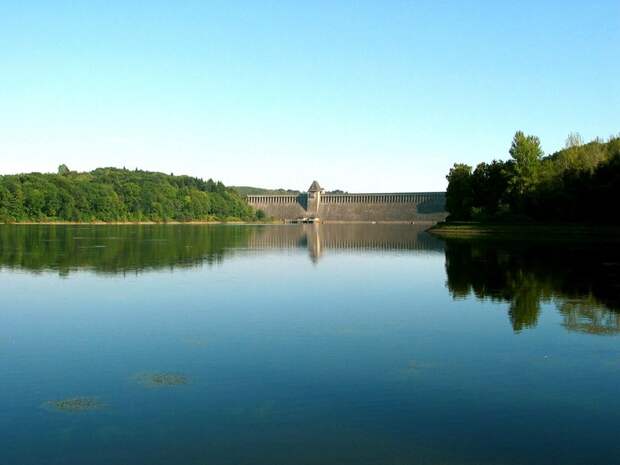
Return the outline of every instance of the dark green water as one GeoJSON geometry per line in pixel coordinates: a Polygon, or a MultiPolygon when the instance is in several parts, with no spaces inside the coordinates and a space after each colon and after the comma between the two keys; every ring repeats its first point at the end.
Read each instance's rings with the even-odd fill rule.
{"type": "Polygon", "coordinates": [[[0,226],[0,465],[150,465],[409,464],[413,465],[620,464],[620,336],[620,251],[614,247],[582,243],[512,243],[441,241],[410,225],[183,226],[0,226]]]}

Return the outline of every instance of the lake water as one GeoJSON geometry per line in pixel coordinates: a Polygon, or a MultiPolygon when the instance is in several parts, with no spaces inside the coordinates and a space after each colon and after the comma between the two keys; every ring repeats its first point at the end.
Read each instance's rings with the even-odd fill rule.
{"type": "Polygon", "coordinates": [[[0,465],[219,465],[352,464],[401,465],[620,464],[620,253],[616,247],[579,243],[516,243],[441,241],[413,225],[170,226],[0,226],[0,465]]]}

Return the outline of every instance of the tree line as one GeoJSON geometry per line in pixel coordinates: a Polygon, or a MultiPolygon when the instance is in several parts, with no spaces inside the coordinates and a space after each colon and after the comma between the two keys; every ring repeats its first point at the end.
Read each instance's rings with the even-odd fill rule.
{"type": "Polygon", "coordinates": [[[509,151],[510,159],[478,164],[475,169],[465,164],[456,163],[447,176],[446,208],[449,214],[448,220],[509,221],[544,221],[567,222],[618,223],[620,218],[615,212],[620,194],[620,137],[612,137],[605,141],[598,139],[584,144],[578,134],[571,134],[567,139],[565,148],[545,157],[538,137],[518,131],[514,136],[509,151]]]}
{"type": "Polygon", "coordinates": [[[193,177],[144,171],[112,168],[100,168],[90,172],[77,172],[69,170],[65,165],[61,165],[56,173],[35,173],[0,176],[0,222],[48,221],[105,222],[138,221],[153,221],[158,222],[204,220],[249,220],[265,217],[260,211],[254,211],[236,191],[210,179],[206,181],[193,177]]]}

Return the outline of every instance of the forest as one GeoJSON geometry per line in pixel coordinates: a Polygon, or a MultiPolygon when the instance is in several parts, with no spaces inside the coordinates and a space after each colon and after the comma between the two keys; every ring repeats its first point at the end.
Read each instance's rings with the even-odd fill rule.
{"type": "Polygon", "coordinates": [[[509,151],[510,159],[479,163],[475,168],[459,163],[455,164],[447,176],[446,208],[449,214],[448,221],[480,221],[594,223],[605,223],[618,224],[617,203],[620,198],[620,136],[614,136],[605,141],[598,139],[585,144],[577,133],[570,134],[563,149],[545,157],[538,137],[518,131],[514,136],[509,151]]]}
{"type": "Polygon", "coordinates": [[[299,195],[301,191],[288,189],[280,188],[272,189],[256,187],[248,186],[229,186],[243,196],[252,195],[299,195]]]}
{"type": "Polygon", "coordinates": [[[210,179],[206,181],[193,177],[144,171],[113,168],[100,168],[90,172],[77,172],[69,170],[65,165],[61,165],[56,173],[35,173],[0,176],[0,222],[8,223],[21,222],[48,222],[60,221],[83,222],[118,222],[214,221],[251,220],[264,217],[261,211],[254,211],[238,192],[210,179]]]}

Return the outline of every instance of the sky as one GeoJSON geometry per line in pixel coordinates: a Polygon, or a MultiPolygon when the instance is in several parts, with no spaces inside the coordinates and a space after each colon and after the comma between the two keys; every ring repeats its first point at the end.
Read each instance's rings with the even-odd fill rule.
{"type": "Polygon", "coordinates": [[[0,173],[53,172],[61,162],[79,171],[105,166],[136,168],[222,180],[225,184],[306,189],[314,178],[327,188],[357,192],[445,190],[447,171],[456,161],[471,164],[505,158],[516,129],[539,136],[546,154],[561,149],[569,132],[579,132],[584,140],[620,133],[620,1],[344,1],[191,1],[56,1],[0,0],[0,173]]]}

